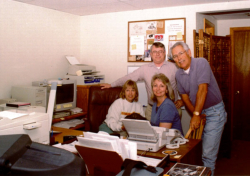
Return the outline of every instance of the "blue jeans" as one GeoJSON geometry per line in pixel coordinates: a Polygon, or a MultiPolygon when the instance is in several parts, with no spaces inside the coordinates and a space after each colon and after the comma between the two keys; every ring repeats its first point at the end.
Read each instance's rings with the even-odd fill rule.
{"type": "Polygon", "coordinates": [[[206,115],[206,122],[203,133],[202,138],[202,159],[204,166],[209,167],[211,168],[212,174],[213,175],[214,173],[215,165],[219,149],[222,133],[224,129],[224,126],[227,120],[227,115],[223,101],[219,103],[218,104],[211,107],[203,110],[201,113],[206,115]]]}

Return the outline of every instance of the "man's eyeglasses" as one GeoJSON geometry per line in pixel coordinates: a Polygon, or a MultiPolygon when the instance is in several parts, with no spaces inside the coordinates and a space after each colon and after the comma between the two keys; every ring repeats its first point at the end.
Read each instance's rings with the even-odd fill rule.
{"type": "Polygon", "coordinates": [[[176,59],[185,53],[187,51],[181,51],[183,52],[179,52],[177,55],[173,55],[173,57],[172,57],[174,61],[176,59]]]}
{"type": "Polygon", "coordinates": [[[156,55],[157,54],[162,54],[166,51],[161,50],[159,51],[152,51],[152,53],[156,55]]]}

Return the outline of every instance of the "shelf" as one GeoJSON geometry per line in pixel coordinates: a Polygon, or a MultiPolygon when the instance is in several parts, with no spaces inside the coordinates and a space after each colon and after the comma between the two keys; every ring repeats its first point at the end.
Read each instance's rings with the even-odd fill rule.
{"type": "Polygon", "coordinates": [[[69,129],[75,130],[83,128],[85,128],[85,123],[81,124],[80,124],[74,127],[70,127],[69,129]]]}
{"type": "Polygon", "coordinates": [[[87,113],[88,112],[84,112],[80,113],[68,116],[60,118],[57,118],[52,120],[52,124],[57,123],[62,121],[66,121],[80,117],[84,117],[87,113]]]}

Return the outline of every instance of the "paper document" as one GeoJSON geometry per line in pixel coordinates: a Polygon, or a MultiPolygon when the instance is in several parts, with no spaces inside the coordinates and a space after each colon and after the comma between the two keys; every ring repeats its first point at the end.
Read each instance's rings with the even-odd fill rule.
{"type": "Polygon", "coordinates": [[[137,143],[135,142],[130,141],[126,139],[118,139],[120,138],[116,136],[112,136],[107,133],[106,134],[101,132],[101,133],[84,132],[84,137],[77,137],[80,146],[81,145],[87,147],[95,148],[100,149],[106,150],[113,151],[117,152],[123,159],[124,161],[127,157],[128,158],[136,160],[137,158],[137,143]]]}
{"type": "Polygon", "coordinates": [[[149,165],[152,166],[156,167],[162,160],[161,159],[149,158],[150,157],[137,156],[137,160],[141,161],[148,165],[149,167],[149,165]]]}
{"type": "Polygon", "coordinates": [[[11,119],[13,119],[27,115],[26,113],[19,113],[6,111],[2,111],[1,113],[0,111],[0,117],[5,117],[11,119]]]}
{"type": "Polygon", "coordinates": [[[78,60],[73,56],[66,56],[67,59],[70,64],[73,65],[80,64],[78,60]]]}
{"type": "Polygon", "coordinates": [[[120,154],[121,154],[121,149],[119,139],[119,137],[115,136],[110,136],[108,133],[108,135],[97,133],[88,132],[84,132],[84,137],[97,140],[98,141],[105,139],[106,140],[110,140],[114,149],[114,151],[115,151],[120,154]]]}
{"type": "Polygon", "coordinates": [[[112,144],[112,141],[106,140],[96,141],[98,140],[92,139],[81,137],[77,137],[79,144],[86,147],[101,149],[105,150],[114,151],[115,151],[112,144]]]}
{"type": "Polygon", "coordinates": [[[62,145],[61,143],[53,145],[55,147],[64,149],[69,151],[73,153],[77,153],[77,151],[75,147],[75,145],[79,145],[80,144],[76,141],[73,142],[69,144],[66,144],[62,145]]]}

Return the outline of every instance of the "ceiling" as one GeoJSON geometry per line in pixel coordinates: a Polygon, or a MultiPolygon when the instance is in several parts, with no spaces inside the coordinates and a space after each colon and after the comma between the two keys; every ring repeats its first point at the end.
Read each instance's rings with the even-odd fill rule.
{"type": "MultiPolygon", "coordinates": [[[[39,6],[64,12],[76,15],[82,16],[98,14],[116,12],[140,10],[167,7],[180,6],[200,4],[216,3],[220,2],[239,1],[243,0],[173,0],[117,0],[13,0],[37,6],[39,6]]],[[[209,12],[215,19],[235,19],[250,18],[250,8],[245,10],[244,8],[245,12],[237,11],[237,13],[231,11],[226,13],[224,10],[222,14],[216,14],[209,12]]]]}

